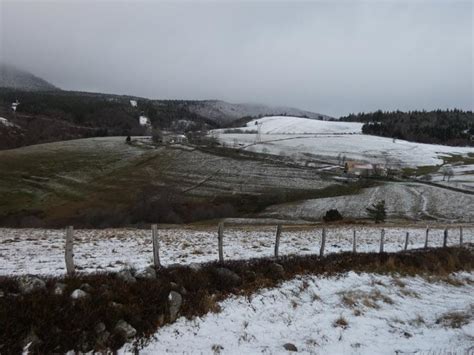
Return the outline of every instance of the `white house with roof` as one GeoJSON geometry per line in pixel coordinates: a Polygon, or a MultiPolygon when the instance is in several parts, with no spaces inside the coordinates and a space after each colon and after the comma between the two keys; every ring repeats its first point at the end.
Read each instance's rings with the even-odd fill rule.
{"type": "Polygon", "coordinates": [[[140,115],[139,118],[139,124],[142,126],[151,126],[151,122],[150,122],[149,118],[143,115],[140,115]]]}
{"type": "Polygon", "coordinates": [[[17,108],[20,103],[17,99],[16,101],[11,104],[11,108],[13,112],[16,112],[17,108]]]}

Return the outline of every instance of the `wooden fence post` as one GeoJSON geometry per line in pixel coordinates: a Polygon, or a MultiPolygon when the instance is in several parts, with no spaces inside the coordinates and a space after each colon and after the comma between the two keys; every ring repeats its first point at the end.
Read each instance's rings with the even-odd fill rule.
{"type": "Polygon", "coordinates": [[[425,249],[428,248],[428,241],[429,233],[429,229],[427,226],[426,231],[425,242],[424,247],[425,249]]]}
{"type": "Polygon", "coordinates": [[[405,244],[404,249],[405,250],[409,249],[408,248],[409,236],[409,232],[406,232],[405,244]]]}
{"type": "Polygon", "coordinates": [[[274,254],[275,258],[278,258],[279,256],[279,246],[280,242],[281,230],[282,229],[281,224],[279,224],[277,225],[276,236],[275,245],[274,254]]]}
{"type": "Polygon", "coordinates": [[[219,262],[222,263],[224,262],[223,247],[224,228],[224,222],[220,222],[218,226],[218,246],[219,262]]]}
{"type": "Polygon", "coordinates": [[[159,246],[160,248],[159,242],[157,226],[158,225],[154,224],[152,226],[152,232],[153,252],[153,258],[155,270],[161,267],[159,252],[159,246]]]}
{"type": "Polygon", "coordinates": [[[353,233],[353,247],[352,249],[353,253],[356,253],[356,231],[354,228],[353,233]]]}
{"type": "Polygon", "coordinates": [[[380,251],[378,252],[383,253],[384,251],[384,242],[385,230],[383,229],[381,230],[380,245],[380,251]]]}
{"type": "Polygon", "coordinates": [[[75,271],[75,267],[73,257],[74,256],[73,251],[73,228],[74,227],[70,226],[66,229],[66,239],[65,252],[65,256],[66,270],[68,275],[70,276],[74,275],[75,271]]]}
{"type": "Polygon", "coordinates": [[[443,247],[447,247],[448,232],[448,228],[445,228],[444,233],[443,243],[443,247]]]}
{"type": "Polygon", "coordinates": [[[461,225],[460,230],[460,246],[464,245],[463,244],[463,228],[461,225]]]}
{"type": "Polygon", "coordinates": [[[324,227],[322,230],[322,238],[320,252],[320,257],[324,256],[324,252],[326,240],[326,230],[324,227]]]}

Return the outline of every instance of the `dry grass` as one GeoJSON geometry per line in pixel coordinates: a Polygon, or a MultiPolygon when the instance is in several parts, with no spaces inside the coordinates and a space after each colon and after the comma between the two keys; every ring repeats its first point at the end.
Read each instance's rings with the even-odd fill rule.
{"type": "Polygon", "coordinates": [[[380,306],[378,302],[383,302],[389,304],[393,304],[394,302],[389,296],[385,295],[378,289],[375,289],[369,292],[359,291],[346,291],[339,293],[343,304],[350,308],[357,309],[357,307],[362,305],[368,308],[380,309],[380,306]]]}
{"type": "Polygon", "coordinates": [[[223,346],[218,344],[214,344],[211,348],[211,349],[214,355],[215,354],[221,354],[222,350],[224,350],[224,347],[223,346]]]}
{"type": "Polygon", "coordinates": [[[401,280],[399,279],[401,278],[395,277],[392,280],[392,284],[399,287],[399,288],[403,288],[407,285],[401,280]]]}
{"type": "Polygon", "coordinates": [[[346,319],[342,316],[338,317],[333,323],[333,327],[339,327],[345,329],[348,327],[348,323],[346,319]]]}
{"type": "Polygon", "coordinates": [[[460,280],[462,279],[455,278],[448,274],[449,275],[444,274],[438,275],[426,275],[425,278],[428,282],[433,283],[439,283],[441,282],[449,284],[456,287],[460,287],[465,285],[465,280],[460,280]]]}
{"type": "Polygon", "coordinates": [[[401,289],[400,289],[399,293],[404,296],[409,297],[418,298],[420,297],[418,293],[415,291],[409,289],[403,288],[401,289]]]}
{"type": "Polygon", "coordinates": [[[455,328],[460,328],[465,325],[469,323],[474,317],[474,305],[472,305],[470,309],[465,311],[448,312],[443,314],[436,320],[436,324],[440,324],[446,327],[455,328]]]}
{"type": "Polygon", "coordinates": [[[347,291],[340,294],[342,295],[341,300],[344,305],[350,308],[354,308],[358,303],[359,299],[359,297],[357,297],[356,292],[352,291],[347,291]]]}

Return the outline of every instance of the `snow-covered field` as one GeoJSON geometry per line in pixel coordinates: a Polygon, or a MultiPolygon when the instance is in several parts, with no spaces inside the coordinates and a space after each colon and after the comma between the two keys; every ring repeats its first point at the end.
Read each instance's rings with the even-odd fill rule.
{"type": "MultiPolygon", "coordinates": [[[[281,116],[271,116],[269,117],[265,117],[251,121],[244,127],[241,128],[242,131],[253,131],[257,129],[257,123],[261,125],[261,133],[264,134],[351,134],[362,133],[362,123],[356,122],[344,122],[326,121],[303,118],[299,117],[281,116]]],[[[222,131],[226,130],[217,130],[222,131]]]]}
{"type": "Polygon", "coordinates": [[[360,194],[308,200],[285,204],[270,206],[260,214],[265,217],[276,218],[297,218],[311,220],[320,220],[329,209],[337,209],[344,217],[353,218],[367,218],[365,207],[385,199],[389,218],[405,218],[414,219],[433,218],[438,220],[474,222],[474,195],[467,194],[446,189],[415,183],[387,183],[382,186],[364,189],[360,194]]]}
{"type": "MultiPolygon", "coordinates": [[[[79,271],[84,272],[117,271],[125,267],[144,268],[152,263],[152,249],[151,232],[147,230],[121,229],[106,229],[104,230],[75,230],[74,258],[79,271]]],[[[25,274],[60,275],[65,273],[64,253],[65,235],[64,230],[28,229],[0,229],[0,275],[20,275],[25,274]]],[[[161,259],[164,266],[176,263],[185,264],[217,260],[217,230],[207,228],[197,229],[174,228],[159,230],[161,259]]],[[[273,256],[275,236],[275,227],[240,226],[226,228],[224,240],[224,255],[226,259],[242,259],[273,256]]],[[[326,254],[352,250],[353,229],[356,228],[358,252],[374,252],[379,251],[380,227],[348,227],[328,228],[326,244],[326,254]]],[[[288,227],[283,229],[280,245],[280,255],[319,253],[321,238],[321,227],[301,228],[288,227]]],[[[410,232],[409,249],[423,247],[425,239],[425,228],[395,228],[386,228],[385,241],[385,250],[389,252],[403,250],[406,232],[410,232]]],[[[443,229],[431,229],[429,236],[429,246],[442,246],[443,229]]],[[[459,243],[459,229],[453,227],[449,234],[448,245],[455,245],[459,243]]],[[[464,227],[464,242],[474,242],[474,225],[464,227]]]]}
{"type": "MultiPolygon", "coordinates": [[[[338,156],[344,156],[349,160],[356,160],[389,165],[397,165],[414,167],[418,166],[443,164],[442,156],[459,155],[474,154],[474,147],[454,147],[430,144],[424,144],[369,135],[361,134],[361,123],[317,121],[302,118],[283,116],[273,116],[257,120],[261,125],[261,141],[256,143],[256,133],[226,133],[222,130],[216,130],[218,139],[228,146],[236,146],[251,151],[279,155],[292,156],[296,159],[310,159],[310,157],[331,161],[337,161],[338,156]]],[[[247,124],[242,130],[256,130],[255,120],[247,124]]]]}
{"type": "MultiPolygon", "coordinates": [[[[142,350],[140,354],[174,353],[179,354],[258,354],[285,354],[284,344],[290,343],[297,347],[300,354],[472,354],[474,350],[474,273],[465,272],[450,276],[451,280],[457,280],[459,284],[429,280],[419,277],[404,277],[349,273],[335,277],[303,276],[284,283],[277,288],[263,290],[248,297],[233,297],[221,302],[222,312],[190,320],[181,318],[173,324],[161,328],[155,335],[155,339],[142,350]],[[450,320],[459,315],[461,320],[458,328],[450,320]]],[[[126,354],[133,353],[126,345],[119,353],[126,354]]]]}
{"type": "Polygon", "coordinates": [[[453,177],[449,177],[449,182],[447,177],[443,177],[442,168],[437,174],[431,174],[432,181],[438,183],[448,186],[450,186],[470,191],[474,191],[474,165],[473,164],[469,165],[459,165],[450,167],[453,173],[453,177]]]}

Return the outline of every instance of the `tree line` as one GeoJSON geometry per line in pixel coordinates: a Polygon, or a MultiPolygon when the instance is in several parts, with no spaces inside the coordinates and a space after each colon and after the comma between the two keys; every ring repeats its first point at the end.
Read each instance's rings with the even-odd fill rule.
{"type": "Polygon", "coordinates": [[[379,110],[371,113],[364,113],[352,114],[340,118],[341,121],[363,122],[362,133],[369,134],[423,143],[440,144],[458,146],[474,146],[474,116],[472,111],[465,111],[454,109],[452,110],[416,111],[401,112],[403,111],[383,111],[379,110]]]}

